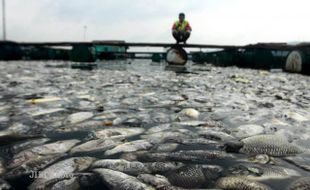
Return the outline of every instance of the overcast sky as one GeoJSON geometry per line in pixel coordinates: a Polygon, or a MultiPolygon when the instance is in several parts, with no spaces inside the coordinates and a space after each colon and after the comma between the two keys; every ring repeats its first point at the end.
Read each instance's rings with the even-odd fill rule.
{"type": "Polygon", "coordinates": [[[171,34],[171,26],[177,18],[179,12],[185,12],[188,20],[193,28],[192,36],[188,43],[230,44],[239,45],[260,42],[277,42],[310,41],[310,27],[309,23],[310,13],[309,9],[310,5],[310,0],[6,0],[7,8],[7,31],[9,40],[22,41],[83,41],[83,27],[87,25],[87,40],[125,40],[131,42],[173,42],[171,34]]]}

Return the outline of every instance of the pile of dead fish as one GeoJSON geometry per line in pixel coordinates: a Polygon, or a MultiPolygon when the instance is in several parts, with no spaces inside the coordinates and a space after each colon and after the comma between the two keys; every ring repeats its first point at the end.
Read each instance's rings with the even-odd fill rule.
{"type": "Polygon", "coordinates": [[[28,189],[32,190],[47,189],[55,190],[100,189],[134,190],[145,189],[175,190],[188,189],[224,189],[257,190],[278,189],[299,190],[310,189],[310,77],[297,74],[241,69],[233,67],[217,68],[209,65],[191,66],[189,73],[181,74],[165,70],[162,66],[150,64],[146,61],[135,61],[130,65],[114,62],[99,63],[99,69],[90,71],[74,70],[70,69],[70,63],[57,62],[0,62],[0,189],[28,189]],[[116,64],[125,69],[114,69],[116,64]]]}

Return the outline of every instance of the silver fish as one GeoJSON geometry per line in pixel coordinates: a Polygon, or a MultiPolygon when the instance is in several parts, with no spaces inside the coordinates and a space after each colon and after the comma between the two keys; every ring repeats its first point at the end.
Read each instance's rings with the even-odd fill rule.
{"type": "Polygon", "coordinates": [[[146,184],[150,185],[156,188],[157,189],[167,186],[170,186],[171,185],[169,181],[166,177],[158,175],[154,175],[156,176],[149,174],[141,174],[139,175],[138,175],[137,179],[138,179],[146,184]]]}
{"type": "Polygon", "coordinates": [[[283,159],[307,171],[310,171],[310,165],[309,167],[310,158],[310,154],[308,153],[302,153],[304,154],[295,155],[297,156],[287,157],[283,159]]]}
{"type": "Polygon", "coordinates": [[[99,160],[93,163],[92,168],[105,168],[113,170],[118,171],[132,175],[137,175],[141,173],[150,173],[150,171],[143,163],[136,161],[134,161],[130,162],[125,160],[119,159],[107,159],[103,160],[99,160]]]}
{"type": "Polygon", "coordinates": [[[73,177],[73,178],[62,180],[54,184],[50,189],[53,190],[64,190],[62,189],[69,190],[79,190],[81,188],[77,177],[73,177]]]}
{"type": "Polygon", "coordinates": [[[223,177],[216,181],[216,188],[231,190],[237,189],[240,190],[270,190],[271,188],[261,183],[250,180],[245,178],[239,177],[223,177]]]}
{"type": "Polygon", "coordinates": [[[145,131],[145,129],[136,127],[127,128],[123,127],[118,127],[114,128],[108,128],[101,130],[99,130],[94,132],[96,137],[101,139],[115,137],[115,138],[122,137],[126,138],[134,136],[141,134],[145,131]]]}
{"type": "Polygon", "coordinates": [[[182,163],[166,162],[162,162],[144,163],[136,161],[129,161],[121,159],[106,159],[104,160],[99,160],[93,163],[92,168],[105,168],[121,172],[132,175],[137,175],[143,173],[153,173],[164,172],[172,170],[179,168],[184,165],[182,163]]]}
{"type": "Polygon", "coordinates": [[[8,168],[13,168],[18,166],[30,160],[33,160],[41,158],[42,156],[53,155],[61,154],[65,153],[78,143],[81,141],[77,140],[66,140],[64,141],[58,141],[56,142],[43,145],[34,147],[23,151],[15,155],[14,156],[12,160],[9,164],[8,168]]]}
{"type": "Polygon", "coordinates": [[[153,144],[146,140],[135,140],[137,141],[133,141],[119,145],[114,148],[110,150],[107,150],[104,154],[107,156],[117,154],[117,153],[132,152],[140,150],[146,150],[150,149],[153,145],[153,144]]]}
{"type": "Polygon", "coordinates": [[[285,138],[279,136],[273,135],[256,135],[258,136],[249,137],[242,140],[240,141],[244,144],[240,151],[238,152],[245,153],[265,154],[273,156],[280,156],[278,157],[284,156],[295,155],[303,152],[302,151],[299,147],[289,143],[285,138]]]}
{"type": "Polygon", "coordinates": [[[295,181],[288,186],[287,190],[309,190],[310,188],[310,177],[303,177],[305,178],[301,178],[295,181]]]}
{"type": "Polygon", "coordinates": [[[7,179],[20,177],[26,175],[27,175],[34,171],[39,171],[43,169],[49,165],[66,156],[66,154],[60,154],[58,155],[44,156],[36,158],[37,159],[32,159],[20,165],[6,173],[5,176],[7,179]]]}
{"type": "Polygon", "coordinates": [[[39,138],[41,139],[27,140],[27,141],[16,144],[11,147],[11,151],[14,153],[17,153],[23,150],[31,148],[37,146],[41,145],[49,141],[51,139],[45,138],[39,138]]]}
{"type": "Polygon", "coordinates": [[[108,169],[96,169],[92,171],[96,172],[95,173],[99,174],[104,184],[108,186],[110,189],[127,190],[154,190],[154,188],[149,186],[148,186],[140,181],[136,178],[132,176],[125,174],[121,172],[115,171],[108,169]]]}
{"type": "Polygon", "coordinates": [[[228,169],[230,170],[232,174],[246,177],[247,179],[251,179],[257,181],[273,179],[284,179],[296,176],[301,176],[301,174],[295,170],[279,166],[270,165],[262,164],[251,164],[245,163],[243,164],[239,164],[230,168],[228,169]]]}
{"type": "Polygon", "coordinates": [[[70,125],[82,122],[89,119],[93,117],[95,115],[91,112],[80,112],[76,113],[69,115],[65,121],[64,120],[64,125],[70,125]]]}
{"type": "Polygon", "coordinates": [[[188,188],[198,188],[202,186],[204,184],[211,181],[211,179],[213,179],[217,178],[220,174],[222,170],[221,168],[217,166],[218,167],[203,165],[194,165],[190,166],[185,166],[178,169],[170,173],[167,177],[169,181],[171,184],[179,187],[188,188]]]}
{"type": "Polygon", "coordinates": [[[164,161],[168,160],[173,161],[207,161],[215,159],[220,159],[233,158],[233,156],[223,151],[211,150],[191,150],[187,151],[188,150],[185,151],[157,153],[147,153],[136,156],[143,158],[141,159],[160,161],[164,161]]]}
{"type": "Polygon", "coordinates": [[[98,139],[96,140],[92,140],[77,146],[71,149],[70,153],[85,152],[90,152],[105,151],[109,149],[111,149],[118,145],[122,143],[121,139],[98,139]]]}
{"type": "Polygon", "coordinates": [[[73,175],[74,172],[79,172],[84,170],[90,167],[90,166],[95,160],[94,158],[88,157],[74,157],[59,162],[52,165],[45,169],[41,171],[35,180],[28,188],[29,190],[40,189],[44,189],[49,183],[51,181],[58,179],[72,177],[69,175],[73,175]]]}

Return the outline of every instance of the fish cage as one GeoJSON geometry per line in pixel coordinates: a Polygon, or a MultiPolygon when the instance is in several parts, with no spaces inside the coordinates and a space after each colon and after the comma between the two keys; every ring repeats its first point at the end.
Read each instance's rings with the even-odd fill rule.
{"type": "Polygon", "coordinates": [[[17,43],[6,41],[0,41],[0,60],[21,60],[23,56],[23,53],[21,47],[17,43]]]}

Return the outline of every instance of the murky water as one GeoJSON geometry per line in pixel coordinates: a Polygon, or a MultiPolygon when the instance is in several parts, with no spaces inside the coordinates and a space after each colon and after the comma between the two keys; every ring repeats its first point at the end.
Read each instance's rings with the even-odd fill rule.
{"type": "MultiPolygon", "coordinates": [[[[273,73],[264,71],[241,69],[235,67],[217,68],[210,65],[196,65],[189,63],[185,68],[168,66],[164,63],[153,63],[148,60],[128,60],[124,61],[99,62],[93,69],[71,69],[72,62],[0,62],[0,129],[1,158],[0,177],[17,189],[26,189],[34,180],[29,178],[27,173],[17,177],[8,177],[8,173],[16,168],[9,167],[12,161],[20,161],[32,170],[34,165],[43,165],[40,159],[53,155],[53,149],[48,153],[35,147],[75,139],[80,141],[72,147],[64,145],[64,151],[55,153],[55,156],[63,155],[62,159],[46,164],[40,171],[72,157],[93,157],[99,160],[127,158],[131,161],[156,162],[156,158],[152,159],[152,153],[178,153],[179,157],[171,155],[161,159],[165,162],[174,161],[181,162],[185,165],[216,165],[222,167],[223,171],[219,176],[231,176],[229,168],[237,164],[248,164],[253,154],[225,153],[225,143],[263,134],[270,134],[280,136],[301,149],[303,153],[297,156],[304,158],[308,155],[310,140],[310,117],[309,76],[279,72],[273,73]],[[77,152],[69,152],[76,146],[99,139],[111,139],[119,135],[123,138],[121,144],[126,147],[114,154],[108,155],[106,153],[119,145],[102,150],[77,152]],[[219,151],[214,156],[206,157],[210,152],[199,155],[183,155],[187,151],[219,151]],[[143,139],[147,145],[130,147],[126,144],[143,139]],[[43,143],[24,144],[43,137],[49,139],[43,143]],[[122,130],[106,133],[104,138],[99,131],[122,128],[122,130]],[[137,129],[135,135],[125,129],[137,129]],[[30,160],[37,161],[30,165],[30,160]],[[24,154],[27,156],[17,157],[24,154]]],[[[279,174],[278,179],[268,179],[261,182],[275,189],[283,189],[295,180],[310,174],[302,165],[310,165],[307,161],[297,161],[294,165],[284,160],[286,155],[277,158],[270,157],[273,161],[265,164],[293,170],[297,175],[279,174]]],[[[112,186],[97,176],[99,182],[85,185],[79,181],[79,189],[107,188],[112,186]]],[[[56,183],[65,179],[40,182],[46,188],[53,188],[56,183]]],[[[216,178],[212,182],[206,181],[201,187],[215,188],[216,178]]],[[[94,173],[90,165],[86,170],[76,170],[72,173],[94,173]]],[[[169,175],[175,171],[152,173],[153,174],[169,175]]],[[[66,188],[75,189],[67,184],[66,188]]]]}

